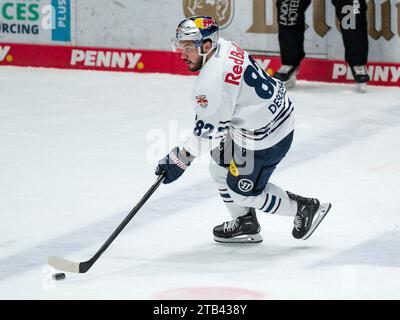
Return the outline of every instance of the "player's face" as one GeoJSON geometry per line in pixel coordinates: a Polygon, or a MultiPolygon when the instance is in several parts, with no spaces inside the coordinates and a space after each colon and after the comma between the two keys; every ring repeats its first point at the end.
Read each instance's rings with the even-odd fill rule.
{"type": "Polygon", "coordinates": [[[178,51],[181,55],[181,59],[186,63],[187,63],[188,69],[193,72],[200,70],[202,66],[202,57],[199,55],[198,50],[195,46],[195,44],[191,41],[180,41],[178,51]]]}

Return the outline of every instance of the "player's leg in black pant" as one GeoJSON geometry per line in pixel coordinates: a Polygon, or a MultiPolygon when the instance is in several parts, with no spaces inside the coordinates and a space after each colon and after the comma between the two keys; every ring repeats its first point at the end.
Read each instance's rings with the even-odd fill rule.
{"type": "Polygon", "coordinates": [[[288,83],[291,77],[294,77],[297,69],[305,55],[304,48],[305,16],[305,12],[312,0],[277,0],[278,22],[278,38],[279,42],[282,66],[274,75],[274,77],[286,83],[287,87],[295,85],[293,83],[288,83]]]}
{"type": "Polygon", "coordinates": [[[365,65],[367,64],[368,58],[368,44],[367,21],[366,16],[367,6],[365,0],[332,0],[332,2],[335,7],[336,15],[339,20],[345,49],[345,59],[346,61],[352,69],[353,74],[357,83],[364,83],[369,81],[369,77],[366,71],[365,65]]]}

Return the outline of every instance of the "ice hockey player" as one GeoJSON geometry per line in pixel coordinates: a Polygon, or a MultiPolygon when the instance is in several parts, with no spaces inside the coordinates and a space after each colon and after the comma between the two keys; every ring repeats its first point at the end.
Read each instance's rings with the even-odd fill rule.
{"type": "Polygon", "coordinates": [[[166,177],[163,183],[167,184],[177,180],[190,165],[194,158],[205,152],[211,152],[210,171],[221,197],[233,219],[215,227],[213,231],[214,239],[219,242],[261,242],[260,226],[256,216],[256,210],[272,214],[294,217],[293,236],[298,239],[307,239],[314,231],[331,208],[331,203],[322,204],[318,199],[304,197],[285,191],[280,187],[269,182],[270,177],[278,164],[284,158],[292,143],[294,127],[294,107],[287,95],[283,83],[265,73],[247,52],[234,43],[219,37],[219,29],[217,24],[210,16],[194,16],[184,20],[178,25],[173,43],[174,50],[179,52],[191,72],[200,71],[192,92],[193,105],[196,116],[193,133],[181,147],[176,147],[160,161],[156,169],[156,176],[164,173],[166,177]]]}
{"type": "MultiPolygon", "coordinates": [[[[274,77],[284,82],[287,88],[294,87],[296,82],[296,75],[299,69],[301,61],[305,56],[303,45],[304,45],[305,19],[305,12],[312,0],[277,0],[278,22],[278,35],[282,65],[274,75],[274,77]]],[[[351,69],[354,78],[361,92],[365,92],[367,83],[370,79],[366,67],[368,56],[368,39],[366,13],[367,7],[365,0],[332,0],[336,10],[336,15],[339,20],[345,49],[345,59],[351,69]],[[348,23],[352,17],[354,20],[354,24],[348,23]]]]}

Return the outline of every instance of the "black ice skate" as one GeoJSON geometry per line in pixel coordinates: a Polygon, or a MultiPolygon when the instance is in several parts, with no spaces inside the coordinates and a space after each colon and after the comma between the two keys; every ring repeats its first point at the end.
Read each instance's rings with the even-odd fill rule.
{"type": "Polygon", "coordinates": [[[370,78],[367,71],[366,66],[362,65],[358,65],[360,66],[355,66],[351,67],[351,69],[354,79],[358,86],[360,92],[365,92],[367,87],[367,84],[370,80],[370,78]]]}
{"type": "Polygon", "coordinates": [[[286,89],[291,88],[295,86],[296,82],[296,78],[298,67],[299,66],[283,65],[279,68],[279,70],[272,76],[275,78],[283,82],[284,82],[286,89]]]}
{"type": "Polygon", "coordinates": [[[306,240],[315,230],[321,222],[331,208],[331,204],[327,203],[321,204],[318,199],[312,198],[306,198],[287,192],[288,196],[293,200],[297,201],[298,205],[298,210],[296,214],[294,222],[294,226],[292,234],[296,239],[301,239],[306,240]]]}
{"type": "Polygon", "coordinates": [[[255,209],[252,208],[247,215],[239,217],[236,219],[222,224],[214,227],[213,232],[214,236],[214,240],[218,242],[231,243],[256,243],[264,241],[259,233],[261,229],[257,219],[255,209]]]}

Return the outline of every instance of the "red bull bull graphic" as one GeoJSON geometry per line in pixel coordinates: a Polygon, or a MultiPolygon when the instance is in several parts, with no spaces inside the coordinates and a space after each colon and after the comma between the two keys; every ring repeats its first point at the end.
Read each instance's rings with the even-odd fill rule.
{"type": "Polygon", "coordinates": [[[217,26],[215,22],[211,19],[205,18],[198,18],[194,20],[195,25],[200,29],[207,29],[213,26],[217,26]]]}
{"type": "Polygon", "coordinates": [[[195,97],[196,99],[197,104],[202,108],[206,108],[208,105],[208,100],[206,96],[207,95],[199,95],[195,97]]]}

